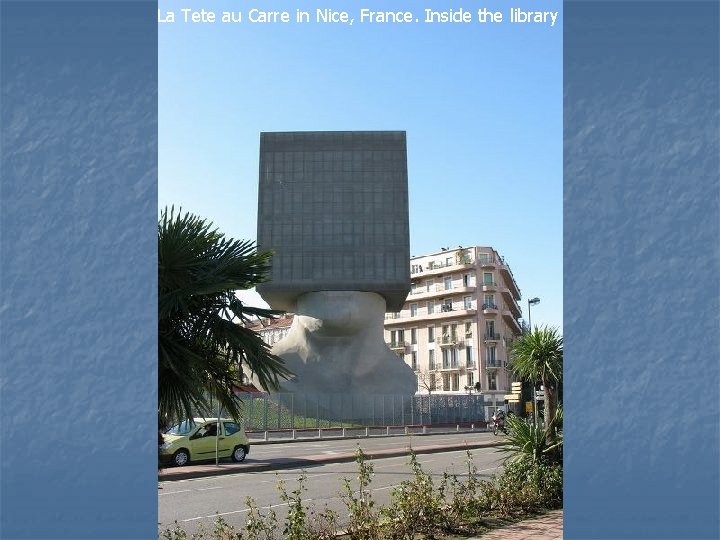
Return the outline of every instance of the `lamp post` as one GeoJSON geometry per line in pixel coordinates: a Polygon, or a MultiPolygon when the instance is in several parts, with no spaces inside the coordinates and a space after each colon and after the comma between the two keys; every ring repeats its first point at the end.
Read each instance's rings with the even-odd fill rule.
{"type": "Polygon", "coordinates": [[[531,318],[531,307],[540,303],[540,299],[537,297],[533,297],[535,298],[528,299],[528,322],[529,330],[532,331],[531,318]]]}
{"type": "MultiPolygon", "coordinates": [[[[537,401],[536,387],[536,383],[537,382],[533,381],[533,421],[536,426],[538,424],[537,401]]],[[[533,297],[535,298],[528,299],[528,321],[529,331],[532,332],[531,317],[531,307],[540,303],[540,299],[537,297],[533,297]]]]}

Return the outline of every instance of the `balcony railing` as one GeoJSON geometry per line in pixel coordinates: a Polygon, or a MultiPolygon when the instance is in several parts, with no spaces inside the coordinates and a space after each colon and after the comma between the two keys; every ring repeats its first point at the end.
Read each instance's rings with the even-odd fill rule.
{"type": "Polygon", "coordinates": [[[459,342],[458,341],[457,336],[456,334],[448,334],[441,336],[439,340],[437,341],[442,345],[454,345],[459,342]]]}
{"type": "Polygon", "coordinates": [[[497,310],[498,308],[497,304],[485,303],[481,307],[485,310],[490,309],[497,310]]]}
{"type": "Polygon", "coordinates": [[[453,311],[453,306],[449,304],[442,304],[441,307],[441,312],[449,312],[453,311]]]}
{"type": "Polygon", "coordinates": [[[493,361],[489,360],[487,361],[486,362],[486,368],[501,368],[502,366],[502,362],[498,360],[493,361]]]}
{"type": "Polygon", "coordinates": [[[494,333],[485,333],[484,338],[486,340],[490,340],[499,341],[501,338],[500,334],[494,333]]]}
{"type": "Polygon", "coordinates": [[[394,349],[405,349],[408,345],[408,343],[403,341],[393,341],[388,344],[389,348],[394,349]]]}

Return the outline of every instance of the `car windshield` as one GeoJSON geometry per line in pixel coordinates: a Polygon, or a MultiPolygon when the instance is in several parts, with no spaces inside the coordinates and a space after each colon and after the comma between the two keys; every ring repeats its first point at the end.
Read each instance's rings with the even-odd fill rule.
{"type": "Polygon", "coordinates": [[[190,432],[196,425],[194,422],[186,420],[169,428],[165,433],[173,435],[179,435],[183,436],[189,434],[190,432]]]}

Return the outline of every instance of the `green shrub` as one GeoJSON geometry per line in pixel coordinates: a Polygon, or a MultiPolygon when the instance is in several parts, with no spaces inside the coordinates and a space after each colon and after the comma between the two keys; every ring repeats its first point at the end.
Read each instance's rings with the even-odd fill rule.
{"type": "Polygon", "coordinates": [[[562,463],[562,448],[563,444],[562,431],[555,429],[555,421],[550,426],[555,440],[549,440],[548,431],[544,429],[542,425],[537,425],[513,415],[506,419],[509,430],[507,437],[507,445],[500,448],[501,451],[510,453],[516,456],[522,456],[536,463],[562,463]]]}
{"type": "Polygon", "coordinates": [[[372,498],[371,492],[368,488],[372,480],[374,473],[373,465],[367,461],[367,457],[359,446],[355,453],[355,460],[358,466],[358,488],[357,493],[352,487],[351,480],[347,478],[343,479],[344,492],[342,497],[349,514],[349,521],[347,531],[352,540],[379,540],[383,539],[378,513],[374,509],[375,502],[372,498]]]}
{"type": "Polygon", "coordinates": [[[277,516],[273,509],[269,509],[267,514],[261,513],[254,499],[246,497],[246,505],[249,510],[248,517],[245,526],[245,530],[248,540],[274,540],[274,534],[277,527],[277,516]]]}
{"type": "Polygon", "coordinates": [[[409,481],[403,481],[400,486],[391,492],[391,503],[382,512],[386,519],[386,538],[414,539],[417,533],[431,534],[437,530],[447,528],[447,517],[445,511],[444,483],[440,490],[436,490],[431,475],[425,472],[418,461],[415,453],[411,450],[410,459],[410,466],[413,473],[413,479],[409,481]]]}
{"type": "Polygon", "coordinates": [[[502,473],[491,482],[481,481],[481,487],[480,506],[489,510],[494,510],[505,516],[511,516],[546,509],[561,507],[563,490],[562,483],[562,469],[559,465],[533,461],[526,456],[505,462],[502,473]]]}

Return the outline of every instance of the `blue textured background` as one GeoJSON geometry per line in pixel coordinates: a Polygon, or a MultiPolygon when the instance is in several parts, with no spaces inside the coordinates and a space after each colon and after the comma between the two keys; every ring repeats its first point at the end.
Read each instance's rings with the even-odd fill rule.
{"type": "Polygon", "coordinates": [[[617,539],[622,538],[720,539],[720,483],[718,473],[720,461],[720,231],[718,27],[718,2],[565,2],[564,43],[564,282],[566,439],[565,538],[617,539]]]}
{"type": "Polygon", "coordinates": [[[0,538],[12,538],[151,538],[157,534],[156,419],[157,52],[156,3],[150,2],[2,2],[0,15],[2,154],[0,197],[0,287],[2,291],[0,343],[2,358],[0,370],[0,538]]]}

